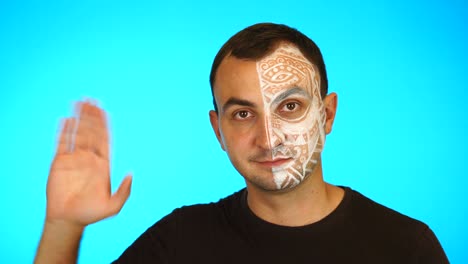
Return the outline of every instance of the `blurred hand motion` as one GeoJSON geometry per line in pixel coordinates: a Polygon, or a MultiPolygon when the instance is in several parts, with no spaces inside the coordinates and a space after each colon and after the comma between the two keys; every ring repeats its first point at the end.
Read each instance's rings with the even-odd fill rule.
{"type": "Polygon", "coordinates": [[[63,120],[62,127],[59,137],[57,151],[52,163],[47,184],[47,213],[46,217],[48,221],[60,220],[84,226],[116,214],[120,211],[129,196],[131,187],[132,177],[129,175],[124,179],[115,193],[111,194],[109,151],[109,131],[107,126],[106,113],[96,105],[88,101],[76,103],[74,116],[63,120]]]}

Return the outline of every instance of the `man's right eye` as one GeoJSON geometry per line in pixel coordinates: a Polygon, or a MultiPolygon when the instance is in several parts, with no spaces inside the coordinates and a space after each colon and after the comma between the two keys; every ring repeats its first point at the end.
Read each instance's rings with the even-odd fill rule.
{"type": "Polygon", "coordinates": [[[233,119],[240,120],[244,120],[252,117],[253,116],[251,112],[244,110],[239,111],[235,112],[233,116],[235,118],[233,119]]]}

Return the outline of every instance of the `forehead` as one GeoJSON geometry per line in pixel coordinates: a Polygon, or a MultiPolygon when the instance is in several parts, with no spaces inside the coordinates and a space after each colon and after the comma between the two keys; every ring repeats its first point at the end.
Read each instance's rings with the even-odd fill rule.
{"type": "Polygon", "coordinates": [[[302,53],[299,48],[298,49],[295,45],[285,42],[281,42],[283,43],[278,44],[276,48],[269,54],[265,56],[259,60],[260,62],[265,61],[266,61],[277,58],[282,58],[285,60],[279,60],[275,62],[280,63],[303,63],[312,66],[312,64],[302,53]]]}
{"type": "Polygon", "coordinates": [[[282,44],[273,53],[260,60],[257,64],[257,71],[259,76],[261,89],[264,92],[271,95],[276,94],[278,91],[295,86],[306,90],[311,95],[318,86],[318,79],[314,67],[302,54],[295,46],[288,44],[282,44]]]}
{"type": "Polygon", "coordinates": [[[266,87],[283,90],[288,88],[299,87],[305,89],[310,93],[311,85],[310,79],[314,77],[314,67],[303,55],[298,48],[291,44],[283,43],[276,47],[274,51],[257,61],[253,60],[239,59],[232,56],[227,56],[221,63],[218,69],[214,86],[214,93],[219,107],[230,97],[235,97],[248,100],[254,100],[264,92],[266,87]]]}
{"type": "Polygon", "coordinates": [[[216,79],[214,85],[214,94],[219,107],[230,97],[235,97],[245,99],[255,97],[260,93],[259,88],[259,80],[256,68],[256,61],[250,60],[239,59],[229,55],[228,57],[224,58],[219,67],[216,75],[216,79]]]}

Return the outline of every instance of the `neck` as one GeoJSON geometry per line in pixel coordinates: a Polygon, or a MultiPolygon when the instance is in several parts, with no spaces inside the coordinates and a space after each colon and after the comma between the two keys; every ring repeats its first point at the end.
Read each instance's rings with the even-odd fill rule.
{"type": "Polygon", "coordinates": [[[319,161],[314,170],[303,182],[289,190],[273,191],[266,191],[247,183],[248,194],[247,199],[248,205],[254,214],[266,221],[275,224],[285,226],[302,226],[320,221],[334,210],[342,200],[344,193],[342,189],[327,183],[323,181],[321,161],[319,161]]]}

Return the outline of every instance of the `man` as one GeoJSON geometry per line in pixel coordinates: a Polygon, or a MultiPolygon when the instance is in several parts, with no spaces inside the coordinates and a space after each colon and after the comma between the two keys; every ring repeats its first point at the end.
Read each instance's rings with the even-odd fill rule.
{"type": "MultiPolygon", "coordinates": [[[[175,210],[144,232],[119,258],[115,263],[449,263],[434,233],[423,223],[405,216],[372,201],[350,188],[333,186],[323,181],[321,155],[326,136],[331,132],[337,106],[337,94],[327,94],[327,77],[321,53],[315,43],[298,31],[284,25],[270,24],[257,24],[243,30],[232,37],[219,51],[214,61],[210,78],[215,110],[209,112],[211,124],[222,149],[226,151],[233,165],[245,179],[246,188],[215,203],[183,207],[175,210]]],[[[64,122],[56,156],[52,165],[47,188],[47,216],[43,234],[36,257],[36,263],[69,263],[75,261],[81,236],[85,226],[117,213],[130,194],[131,177],[126,177],[115,194],[110,195],[108,137],[104,112],[89,102],[78,103],[79,118],[68,118],[64,122]]]]}

